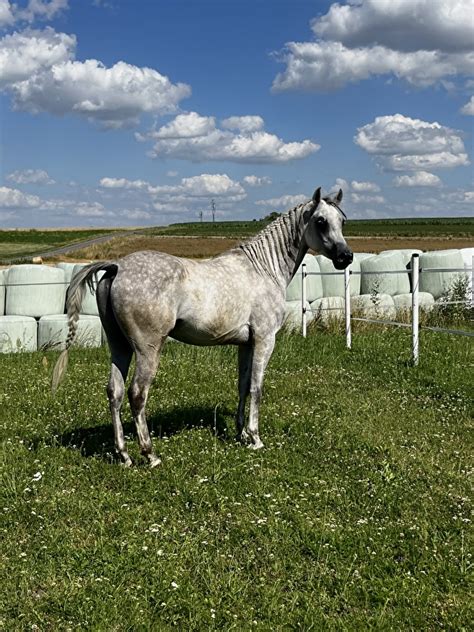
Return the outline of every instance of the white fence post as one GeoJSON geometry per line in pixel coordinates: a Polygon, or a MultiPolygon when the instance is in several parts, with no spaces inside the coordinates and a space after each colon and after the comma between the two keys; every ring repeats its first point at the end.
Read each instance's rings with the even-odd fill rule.
{"type": "Polygon", "coordinates": [[[417,365],[419,360],[419,271],[420,273],[419,264],[419,254],[413,254],[411,260],[412,288],[412,357],[414,365],[417,365]]]}
{"type": "Polygon", "coordinates": [[[346,345],[347,349],[351,349],[351,315],[350,292],[350,271],[348,267],[344,269],[344,287],[345,309],[345,323],[346,345]]]}
{"type": "Polygon", "coordinates": [[[306,265],[304,262],[301,267],[302,273],[301,271],[302,277],[302,294],[301,292],[302,300],[302,334],[304,338],[307,334],[307,326],[306,303],[306,298],[307,294],[306,281],[307,276],[306,271],[306,265]]]}

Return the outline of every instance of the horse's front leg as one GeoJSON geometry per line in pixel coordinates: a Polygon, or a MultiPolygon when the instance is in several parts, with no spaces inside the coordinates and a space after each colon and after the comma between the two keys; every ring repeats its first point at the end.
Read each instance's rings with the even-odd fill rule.
{"type": "Polygon", "coordinates": [[[261,399],[264,373],[274,348],[275,342],[275,334],[273,333],[263,338],[255,338],[254,342],[250,384],[250,407],[249,418],[247,426],[248,447],[255,450],[263,447],[263,443],[259,436],[259,407],[261,399]]]}
{"type": "Polygon", "coordinates": [[[239,401],[236,418],[236,426],[237,440],[241,441],[245,441],[245,431],[243,431],[245,419],[245,409],[247,397],[250,391],[250,383],[252,363],[253,348],[252,344],[243,344],[238,346],[238,363],[239,377],[238,381],[239,397],[239,401]]]}

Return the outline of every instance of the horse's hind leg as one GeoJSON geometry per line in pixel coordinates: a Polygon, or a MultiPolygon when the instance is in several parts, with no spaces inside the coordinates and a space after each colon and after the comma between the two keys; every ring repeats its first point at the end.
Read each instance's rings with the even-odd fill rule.
{"type": "Polygon", "coordinates": [[[159,465],[161,461],[154,452],[145,416],[145,408],[150,386],[156,373],[158,367],[161,349],[166,339],[165,335],[157,346],[151,345],[147,345],[145,350],[136,349],[136,366],[134,375],[128,391],[129,399],[133,417],[136,425],[139,443],[142,454],[147,458],[152,468],[159,465]]]}
{"type": "Polygon", "coordinates": [[[107,387],[107,391],[114,432],[116,450],[125,466],[131,466],[132,462],[126,448],[121,417],[121,410],[125,389],[125,384],[133,352],[132,347],[118,325],[110,303],[110,286],[113,280],[105,277],[99,284],[97,292],[97,301],[102,323],[106,333],[111,355],[111,369],[107,387]]]}

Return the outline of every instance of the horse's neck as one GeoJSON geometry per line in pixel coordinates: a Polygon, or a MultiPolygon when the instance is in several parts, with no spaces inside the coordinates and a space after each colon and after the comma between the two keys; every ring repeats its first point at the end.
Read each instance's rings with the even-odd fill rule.
{"type": "Polygon", "coordinates": [[[282,289],[286,289],[286,287],[293,277],[296,271],[308,249],[303,238],[305,228],[304,219],[304,205],[300,205],[276,220],[254,238],[241,246],[254,265],[259,271],[271,277],[282,289]]]}

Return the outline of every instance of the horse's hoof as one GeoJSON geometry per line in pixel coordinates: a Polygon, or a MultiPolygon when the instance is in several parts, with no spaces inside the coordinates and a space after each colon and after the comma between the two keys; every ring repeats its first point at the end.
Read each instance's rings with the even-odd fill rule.
{"type": "Polygon", "coordinates": [[[243,445],[248,445],[250,442],[251,441],[249,436],[247,432],[244,430],[243,429],[241,433],[236,436],[237,440],[243,445]]]}
{"type": "Polygon", "coordinates": [[[121,462],[121,466],[125,468],[129,468],[132,467],[133,463],[130,457],[128,457],[121,462]]]}
{"type": "Polygon", "coordinates": [[[154,455],[149,457],[149,462],[150,468],[154,468],[160,465],[161,465],[162,462],[160,458],[154,455]]]}
{"type": "Polygon", "coordinates": [[[263,448],[264,446],[263,442],[259,439],[258,439],[254,441],[256,442],[250,443],[247,446],[247,447],[252,450],[258,450],[263,448]]]}

